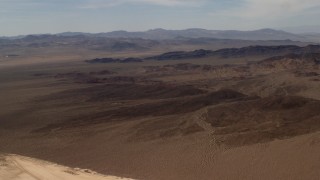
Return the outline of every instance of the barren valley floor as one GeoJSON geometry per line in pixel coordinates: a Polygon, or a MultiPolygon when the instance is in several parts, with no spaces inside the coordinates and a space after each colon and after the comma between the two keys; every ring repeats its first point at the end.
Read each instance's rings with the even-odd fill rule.
{"type": "MultiPolygon", "coordinates": [[[[212,57],[162,61],[152,60],[136,63],[88,63],[82,60],[48,61],[43,62],[18,59],[11,62],[3,61],[0,67],[0,153],[16,154],[48,161],[71,167],[93,170],[103,174],[136,179],[154,180],[237,179],[308,179],[313,180],[320,179],[320,71],[319,54],[310,54],[302,57],[290,55],[279,56],[272,58],[251,56],[244,58],[222,58],[212,57]]],[[[6,168],[0,164],[0,169],[6,168]]]]}

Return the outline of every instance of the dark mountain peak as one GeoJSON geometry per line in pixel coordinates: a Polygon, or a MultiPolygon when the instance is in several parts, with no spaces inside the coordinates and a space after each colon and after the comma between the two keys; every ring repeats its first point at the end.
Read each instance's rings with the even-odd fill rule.
{"type": "Polygon", "coordinates": [[[57,35],[45,34],[41,34],[39,35],[28,35],[23,38],[23,40],[34,41],[32,40],[47,39],[59,37],[57,35]]]}
{"type": "Polygon", "coordinates": [[[210,31],[210,30],[199,28],[190,28],[188,29],[184,30],[186,31],[210,31]]]}
{"type": "Polygon", "coordinates": [[[270,28],[265,28],[257,30],[254,31],[268,32],[284,32],[286,31],[272,29],[270,28]]]}
{"type": "Polygon", "coordinates": [[[154,29],[151,29],[146,32],[164,32],[169,31],[171,30],[167,30],[162,28],[158,28],[154,29]]]}
{"type": "Polygon", "coordinates": [[[301,36],[299,35],[298,35],[288,32],[282,30],[278,30],[269,28],[266,28],[262,29],[251,31],[254,32],[269,34],[273,34],[286,35],[292,35],[301,36]]]}
{"type": "Polygon", "coordinates": [[[61,32],[63,33],[59,33],[55,35],[62,36],[79,36],[90,35],[90,33],[76,32],[61,32]]]}

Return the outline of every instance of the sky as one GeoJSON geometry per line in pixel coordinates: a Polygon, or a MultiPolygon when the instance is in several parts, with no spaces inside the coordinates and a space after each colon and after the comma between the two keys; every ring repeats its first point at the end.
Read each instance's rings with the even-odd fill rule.
{"type": "MultiPolygon", "coordinates": [[[[320,32],[320,0],[212,0],[0,0],[0,36],[9,36],[27,34],[70,32],[106,32],[118,30],[137,31],[143,31],[156,28],[173,29],[201,28],[215,30],[252,30],[265,28],[286,29],[292,29],[305,27],[310,27],[314,30],[318,28],[320,32]]],[[[303,31],[309,31],[307,28],[303,31]]]]}

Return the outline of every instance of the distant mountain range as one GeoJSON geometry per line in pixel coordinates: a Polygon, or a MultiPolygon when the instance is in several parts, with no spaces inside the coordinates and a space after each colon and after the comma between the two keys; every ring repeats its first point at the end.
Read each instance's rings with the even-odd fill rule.
{"type": "Polygon", "coordinates": [[[84,50],[106,52],[111,52],[138,51],[145,52],[149,50],[161,52],[176,51],[186,51],[198,49],[206,49],[215,50],[225,48],[237,48],[256,45],[267,46],[289,45],[304,46],[311,44],[319,44],[311,41],[288,40],[289,36],[293,39],[303,39],[303,37],[292,35],[292,34],[280,31],[268,30],[262,30],[249,33],[250,32],[234,31],[217,31],[217,32],[205,30],[195,29],[176,31],[158,29],[145,32],[127,32],[121,31],[115,32],[94,34],[77,32],[69,32],[57,34],[44,34],[23,36],[0,39],[0,53],[2,52],[6,55],[16,54],[27,49],[32,50],[39,48],[43,48],[52,51],[52,49],[61,49],[72,52],[80,49],[84,50]],[[263,40],[244,40],[246,39],[265,39],[263,40]],[[278,39],[280,40],[265,40],[269,38],[272,39],[278,39]],[[284,41],[280,38],[285,36],[284,41]],[[214,38],[208,36],[216,36],[214,38]],[[261,34],[264,34],[263,38],[261,34]]]}
{"type": "MultiPolygon", "coordinates": [[[[93,33],[71,32],[67,32],[55,34],[56,36],[67,37],[78,36],[93,37],[116,38],[139,38],[151,40],[162,40],[186,38],[206,38],[227,39],[250,40],[287,40],[307,42],[320,42],[320,34],[295,34],[280,30],[268,29],[263,29],[251,31],[224,30],[210,30],[194,28],[194,29],[179,30],[175,30],[155,29],[142,32],[115,31],[111,32],[101,33],[93,33]]],[[[14,37],[0,37],[0,39],[15,39],[28,38],[28,36],[18,36],[14,37]]],[[[32,35],[32,37],[43,36],[43,35],[32,35]]],[[[49,35],[48,33],[44,35],[49,35]]]]}
{"type": "Polygon", "coordinates": [[[302,25],[304,26],[299,26],[287,27],[281,28],[282,30],[293,33],[298,34],[312,34],[317,33],[315,34],[320,34],[320,25],[302,25]]]}
{"type": "Polygon", "coordinates": [[[264,29],[253,31],[244,31],[228,30],[224,31],[220,30],[213,30],[197,29],[175,30],[156,29],[143,32],[134,32],[118,31],[107,33],[98,34],[101,36],[110,37],[124,37],[128,38],[132,37],[136,37],[148,39],[163,39],[182,38],[186,37],[191,38],[201,38],[205,37],[207,38],[228,39],[254,40],[288,40],[286,39],[295,40],[307,40],[302,36],[290,33],[283,31],[274,30],[270,29],[264,29]]]}

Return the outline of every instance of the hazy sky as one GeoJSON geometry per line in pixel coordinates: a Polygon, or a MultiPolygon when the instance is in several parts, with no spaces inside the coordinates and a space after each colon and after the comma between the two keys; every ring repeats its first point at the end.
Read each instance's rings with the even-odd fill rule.
{"type": "Polygon", "coordinates": [[[137,31],[157,28],[174,29],[199,28],[214,29],[232,29],[247,30],[265,28],[273,28],[303,26],[320,26],[320,0],[0,0],[0,36],[23,34],[46,33],[53,33],[69,31],[94,32],[104,32],[116,30],[120,30],[137,31]]]}

